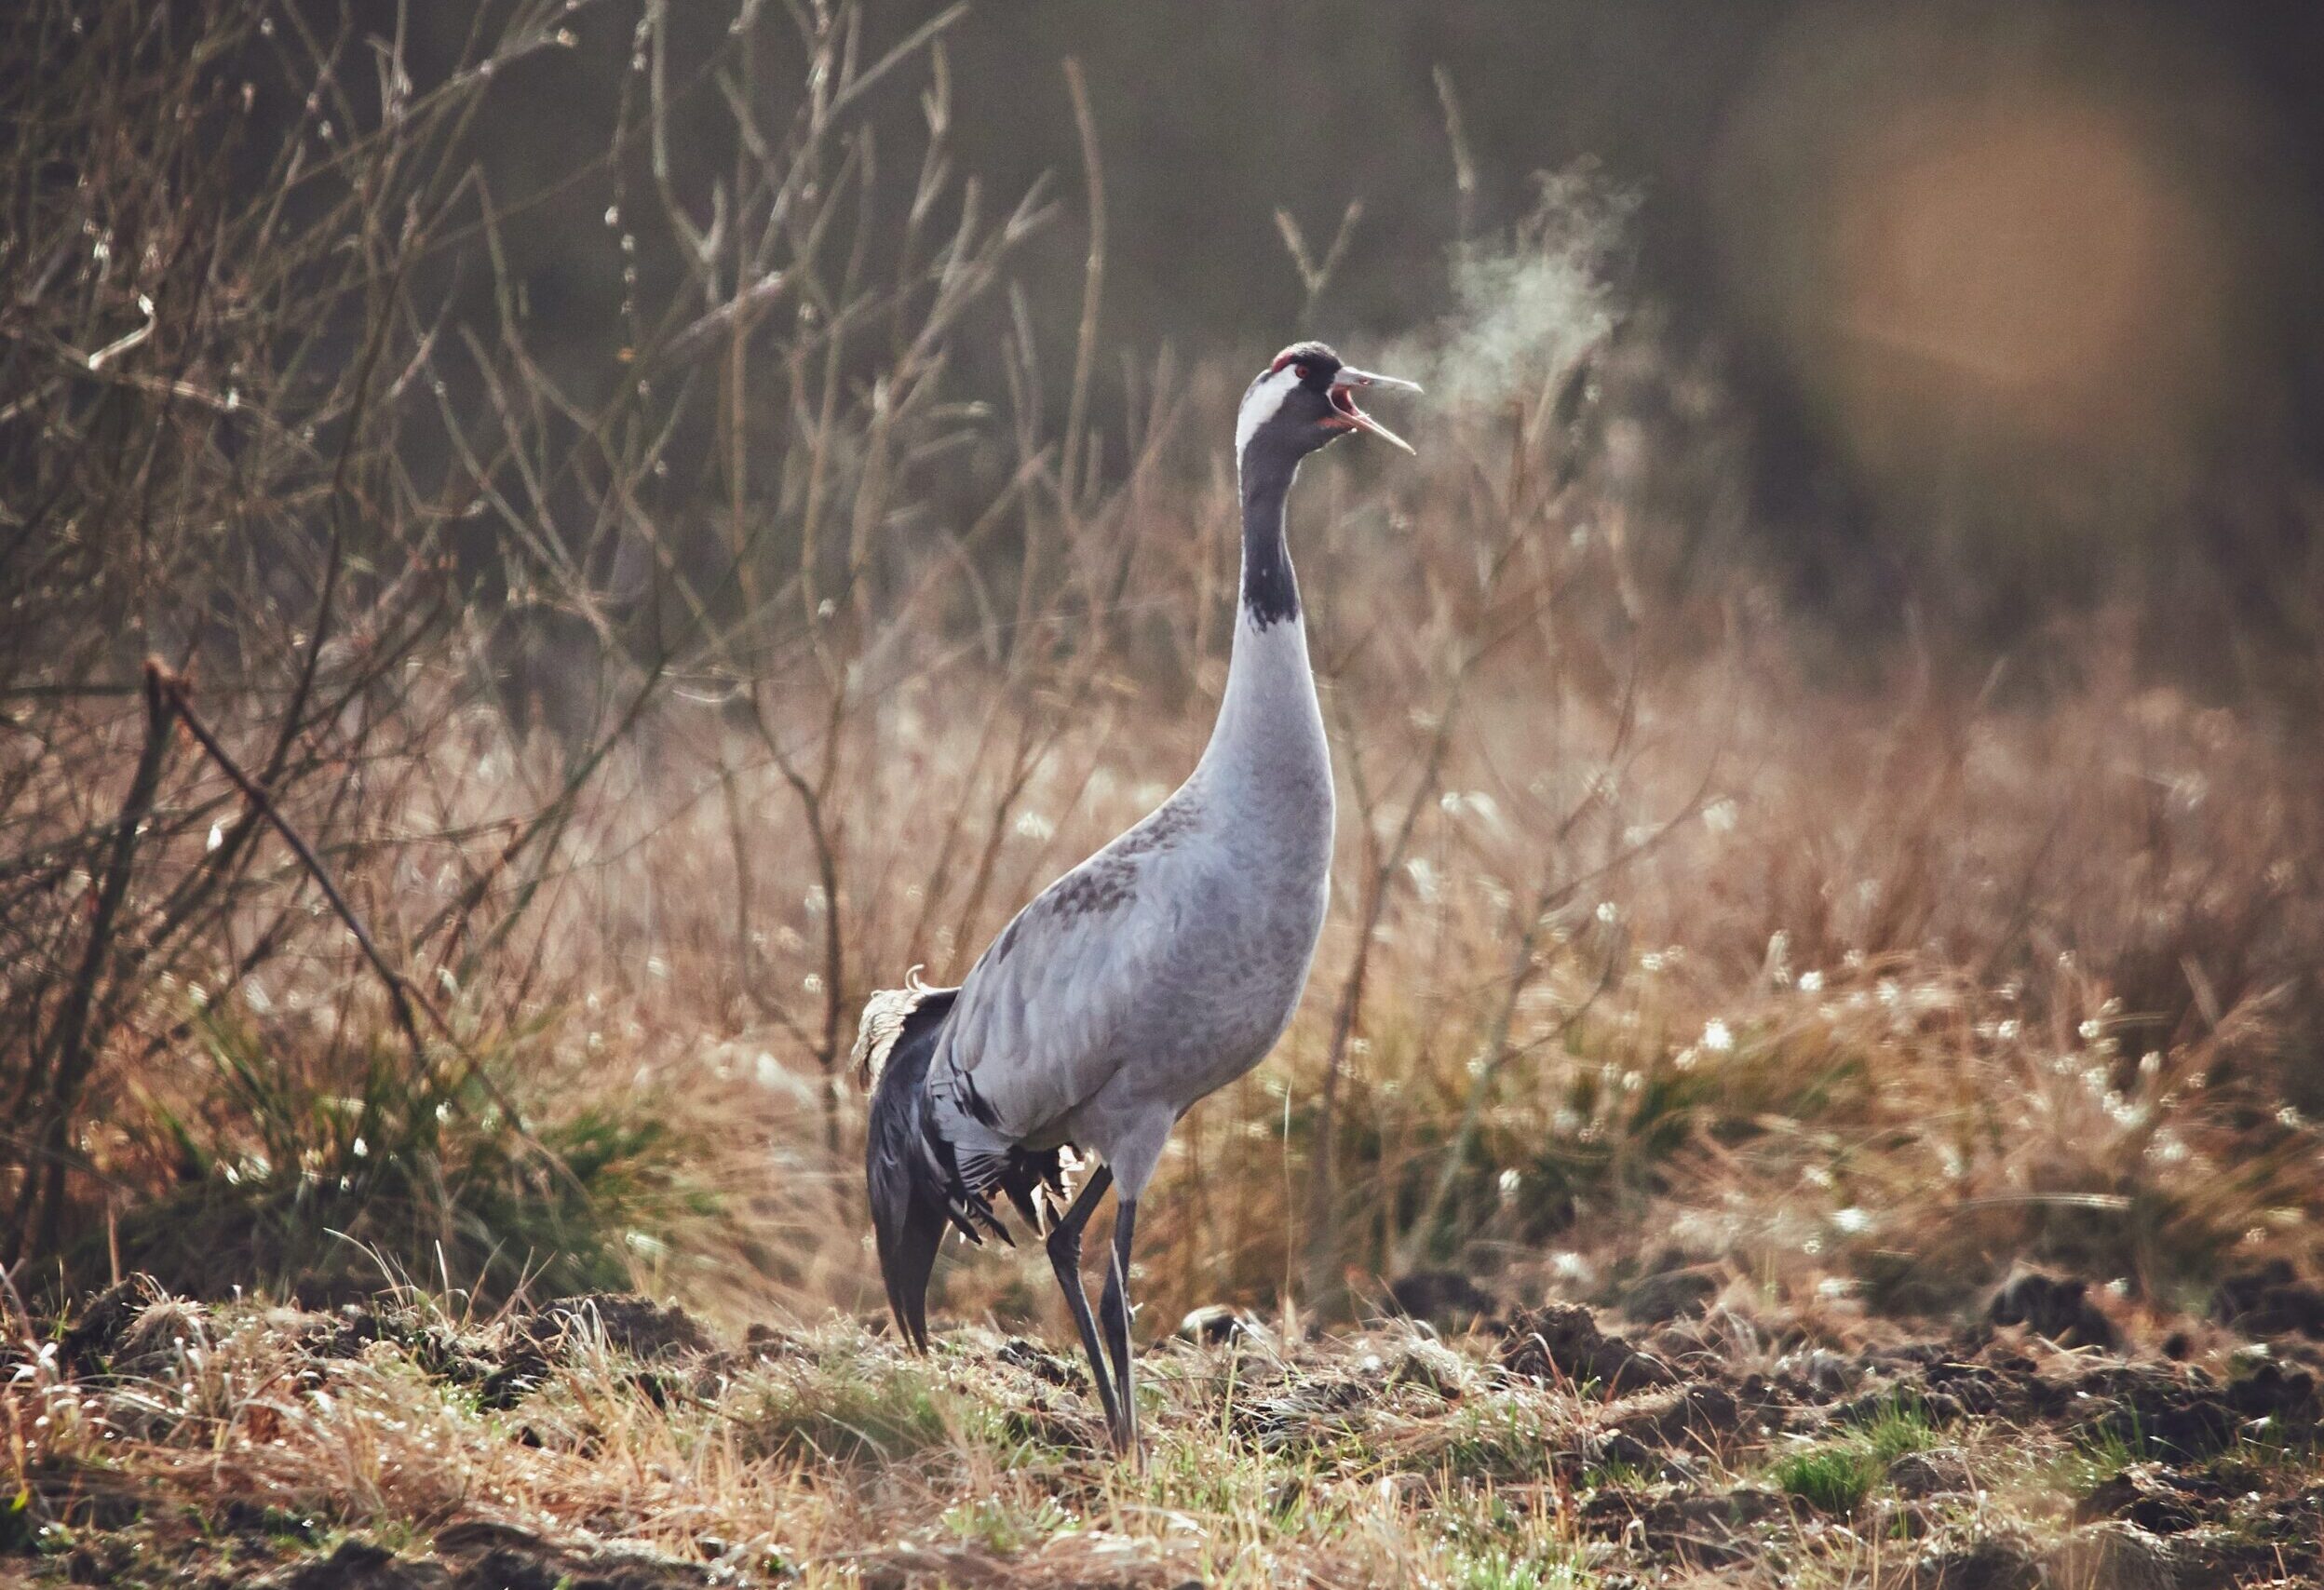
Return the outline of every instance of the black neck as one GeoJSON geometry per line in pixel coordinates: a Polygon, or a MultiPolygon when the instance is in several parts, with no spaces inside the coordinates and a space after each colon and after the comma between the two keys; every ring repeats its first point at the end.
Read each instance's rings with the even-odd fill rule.
{"type": "Polygon", "coordinates": [[[1257,629],[1298,617],[1300,612],[1297,586],[1285,536],[1285,504],[1299,464],[1297,458],[1282,459],[1254,448],[1247,451],[1240,467],[1243,524],[1240,596],[1257,629]]]}

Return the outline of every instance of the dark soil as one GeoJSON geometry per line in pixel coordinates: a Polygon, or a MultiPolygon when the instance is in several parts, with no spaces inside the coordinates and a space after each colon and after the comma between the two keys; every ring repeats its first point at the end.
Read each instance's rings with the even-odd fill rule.
{"type": "Polygon", "coordinates": [[[2324,1340],[2324,1288],[2302,1282],[2288,1260],[2276,1259],[2259,1267],[2229,1275],[2218,1287],[2213,1307],[2214,1317],[2231,1328],[2260,1337],[2299,1334],[2314,1340],[2324,1340]]]}
{"type": "Polygon", "coordinates": [[[345,1542],[330,1554],[290,1566],[259,1581],[284,1590],[694,1590],[711,1582],[700,1567],[629,1555],[564,1550],[524,1531],[495,1524],[473,1523],[453,1526],[438,1533],[432,1553],[408,1556],[370,1543],[345,1542]]]}
{"type": "Polygon", "coordinates": [[[1603,1333],[1588,1309],[1576,1304],[1553,1304],[1539,1310],[1519,1313],[1507,1326],[1500,1362],[1511,1372],[1535,1381],[1562,1381],[1605,1395],[1675,1383],[1678,1376],[1656,1357],[1634,1349],[1626,1339],[1603,1333]]]}
{"type": "Polygon", "coordinates": [[[1455,1271],[1422,1271],[1400,1277],[1389,1285],[1387,1301],[1389,1314],[1422,1320],[1441,1332],[1458,1332],[1494,1321],[1502,1312],[1500,1301],[1465,1274],[1455,1271]]]}
{"type": "Polygon", "coordinates": [[[2088,1299],[2088,1283],[2078,1278],[2061,1279],[2034,1271],[2016,1276],[2003,1287],[1990,1305],[1989,1315],[1996,1325],[2022,1325],[2063,1346],[2113,1348],[2118,1344],[2118,1334],[2112,1321],[2088,1299]]]}
{"type": "MultiPolygon", "coordinates": [[[[1879,1542],[1878,1590],[2070,1590],[2324,1583],[2324,1356],[2293,1331],[2271,1343],[2223,1341],[2219,1326],[2188,1322],[2208,1344],[2182,1361],[2130,1345],[2077,1281],[2028,1274],[2003,1290],[1986,1318],[1928,1340],[1850,1344],[1714,1305],[1634,1341],[1581,1306],[1551,1303],[1457,1339],[1412,1322],[1345,1339],[1284,1342],[1232,1310],[1206,1311],[1146,1352],[1178,1400],[1216,1381],[1212,1413],[1179,1408],[1239,1449],[1285,1463],[1283,1509],[1299,1508],[1317,1470],[1351,1454],[1422,1496],[1493,1485],[1558,1510],[1600,1585],[1789,1583],[1879,1542]],[[1498,1411],[1521,1403],[1537,1422],[1489,1439],[1498,1411]],[[1995,1502],[1996,1474],[2016,1489],[2007,1507],[1995,1502]]],[[[35,1470],[15,1533],[0,1519],[0,1582],[265,1583],[304,1590],[650,1590],[779,1580],[779,1565],[688,1562],[539,1536],[480,1516],[456,1516],[386,1541],[231,1494],[198,1518],[122,1469],[35,1470]]],[[[763,1327],[729,1348],[681,1309],[601,1295],[468,1327],[384,1301],[268,1316],[312,1368],[291,1371],[320,1385],[335,1360],[390,1353],[504,1418],[511,1440],[534,1442],[527,1401],[568,1363],[607,1371],[650,1398],[715,1398],[755,1363],[813,1358],[815,1343],[763,1327]]],[[[216,1319],[134,1277],[47,1328],[60,1358],[92,1385],[133,1386],[210,1337],[216,1319]]],[[[980,1353],[1011,1437],[1056,1453],[1092,1450],[1102,1432],[1077,1354],[1015,1336],[980,1353]]],[[[1007,1553],[914,1539],[856,1559],[860,1583],[1017,1584],[1007,1553]]],[[[2279,1321],[2258,1303],[2290,1283],[2272,1275],[2235,1305],[2236,1319],[2279,1321]]]]}

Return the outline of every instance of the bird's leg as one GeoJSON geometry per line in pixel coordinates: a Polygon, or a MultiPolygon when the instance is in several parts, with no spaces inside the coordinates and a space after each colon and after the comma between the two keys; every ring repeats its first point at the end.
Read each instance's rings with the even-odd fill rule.
{"type": "Polygon", "coordinates": [[[1117,1449],[1121,1446],[1121,1415],[1080,1272],[1082,1230],[1113,1180],[1111,1166],[1101,1166],[1088,1179],[1066,1213],[1049,1233],[1046,1245],[1056,1276],[1072,1312],[1101,1397],[1111,1435],[1117,1449]]]}
{"type": "Polygon", "coordinates": [[[1134,1386],[1134,1355],[1131,1339],[1131,1314],[1127,1296],[1127,1280],[1137,1207],[1134,1198],[1118,1201],[1108,1273],[1099,1307],[1101,1319],[1115,1370],[1118,1400],[1122,1410],[1122,1428],[1116,1437],[1117,1448],[1133,1456],[1141,1452],[1134,1386]]]}

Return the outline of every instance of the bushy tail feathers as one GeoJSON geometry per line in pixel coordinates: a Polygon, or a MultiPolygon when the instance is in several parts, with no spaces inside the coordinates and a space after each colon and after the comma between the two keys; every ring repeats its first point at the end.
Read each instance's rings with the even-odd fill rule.
{"type": "Polygon", "coordinates": [[[1069,1164],[1060,1150],[1009,1150],[992,1166],[990,1177],[964,1179],[955,1153],[935,1130],[926,1109],[926,1079],[959,990],[929,988],[913,978],[906,989],[875,993],[867,1001],[853,1058],[858,1075],[872,1090],[867,1138],[867,1184],[886,1293],[899,1329],[917,1350],[926,1350],[925,1299],[934,1261],[948,1225],[980,1246],[986,1233],[1014,1246],[990,1202],[991,1192],[1003,1192],[1033,1230],[1045,1233],[1069,1202],[1069,1164]]]}
{"type": "Polygon", "coordinates": [[[935,1257],[951,1217],[921,1142],[921,1088],[957,990],[915,988],[875,995],[868,1004],[856,1052],[859,1073],[873,1085],[867,1138],[867,1185],[887,1299],[899,1332],[917,1351],[926,1351],[926,1293],[935,1257]]]}

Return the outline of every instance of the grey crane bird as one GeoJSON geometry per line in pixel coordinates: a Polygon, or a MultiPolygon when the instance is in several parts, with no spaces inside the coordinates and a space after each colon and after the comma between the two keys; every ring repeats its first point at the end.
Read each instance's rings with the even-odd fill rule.
{"type": "Polygon", "coordinates": [[[1151,815],[1048,887],[1017,915],[955,989],[906,988],[872,996],[856,1044],[859,1075],[872,1090],[866,1170],[884,1279],[899,1331],[926,1350],[925,1290],[943,1233],[1007,1237],[993,1204],[1000,1192],[1040,1232],[1088,1357],[1116,1450],[1139,1451],[1128,1281],[1137,1207],[1176,1121],[1197,1101],[1252,1069],[1277,1043],[1301,998],[1325,914],[1335,812],[1329,756],[1285,534],[1285,501],[1303,458],[1342,436],[1361,430],[1412,450],[1356,405],[1360,388],[1417,386],[1348,368],[1325,344],[1306,342],[1285,350],[1253,381],[1239,408],[1236,438],[1243,519],[1239,604],[1227,680],[1212,737],[1191,776],[1151,815]],[[1080,1275],[1082,1230],[1110,1185],[1118,1198],[1110,1265],[1095,1320],[1080,1275]],[[1063,1152],[1098,1161],[1068,1203],[1063,1152]]]}

